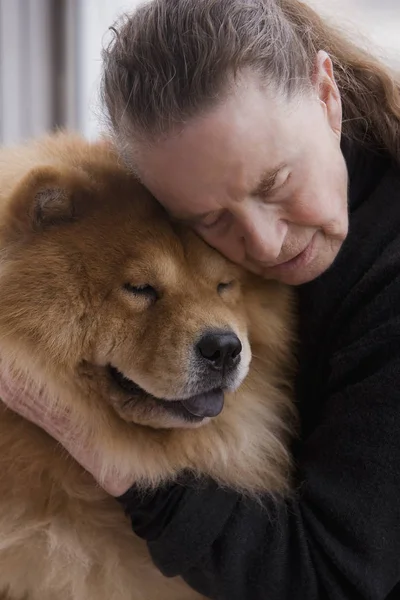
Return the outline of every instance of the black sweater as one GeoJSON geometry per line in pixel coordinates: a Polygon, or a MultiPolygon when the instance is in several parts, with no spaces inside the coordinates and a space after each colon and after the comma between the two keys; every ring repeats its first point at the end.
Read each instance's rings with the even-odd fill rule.
{"type": "Polygon", "coordinates": [[[266,497],[263,506],[206,482],[200,487],[174,485],[140,499],[134,488],[119,499],[130,516],[136,533],[147,539],[154,562],[166,576],[180,575],[194,588],[210,598],[221,600],[343,600],[400,598],[400,168],[387,158],[344,142],[343,149],[350,176],[350,232],[333,266],[316,280],[298,288],[300,312],[300,340],[297,397],[302,424],[302,436],[294,451],[301,486],[294,500],[277,502],[266,497]]]}

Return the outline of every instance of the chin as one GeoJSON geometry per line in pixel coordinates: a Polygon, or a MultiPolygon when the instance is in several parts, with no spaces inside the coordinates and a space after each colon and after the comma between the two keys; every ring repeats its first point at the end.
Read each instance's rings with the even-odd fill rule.
{"type": "Polygon", "coordinates": [[[225,395],[236,390],[242,382],[247,373],[247,369],[236,369],[220,385],[212,385],[209,378],[194,394],[185,396],[184,398],[168,399],[158,397],[145,390],[115,367],[109,366],[105,369],[109,384],[109,391],[108,396],[112,403],[114,409],[122,420],[157,429],[195,429],[203,426],[219,416],[224,407],[225,395]]]}
{"type": "Polygon", "coordinates": [[[294,286],[299,286],[310,282],[318,278],[332,266],[334,259],[333,260],[327,261],[323,264],[313,265],[310,268],[298,271],[291,272],[286,274],[283,274],[276,278],[280,282],[287,285],[294,286]]]}
{"type": "Polygon", "coordinates": [[[322,239],[317,237],[314,243],[311,254],[307,263],[296,266],[292,265],[288,268],[276,268],[266,270],[262,275],[267,279],[274,279],[284,284],[292,286],[299,286],[311,282],[319,277],[332,267],[339,253],[345,238],[338,240],[336,239],[328,245],[324,239],[322,243],[317,243],[322,239]]]}
{"type": "Polygon", "coordinates": [[[323,268],[319,269],[311,269],[303,272],[293,273],[279,277],[277,280],[282,283],[287,285],[294,286],[299,286],[310,282],[316,279],[320,276],[330,267],[332,263],[323,268]]]}

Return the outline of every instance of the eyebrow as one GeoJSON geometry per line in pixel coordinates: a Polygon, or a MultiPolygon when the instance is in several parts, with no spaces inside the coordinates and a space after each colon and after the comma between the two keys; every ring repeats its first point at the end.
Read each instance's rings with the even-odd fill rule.
{"type": "Polygon", "coordinates": [[[258,195],[262,195],[268,193],[272,188],[275,182],[277,175],[284,165],[282,164],[276,168],[268,171],[264,173],[259,184],[257,186],[252,192],[251,195],[255,196],[258,195]]]}

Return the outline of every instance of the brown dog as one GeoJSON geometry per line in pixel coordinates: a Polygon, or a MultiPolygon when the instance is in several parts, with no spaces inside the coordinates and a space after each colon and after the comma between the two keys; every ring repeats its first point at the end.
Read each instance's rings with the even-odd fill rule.
{"type": "MultiPolygon", "coordinates": [[[[290,463],[287,447],[293,423],[293,409],[288,386],[292,327],[291,295],[286,288],[251,277],[221,257],[192,233],[170,222],[160,207],[123,167],[109,143],[89,144],[74,136],[62,134],[23,147],[0,152],[1,201],[0,210],[0,329],[2,368],[26,373],[40,389],[44,387],[59,409],[70,409],[94,440],[99,439],[109,448],[109,462],[104,467],[104,476],[116,469],[147,487],[175,477],[184,468],[246,493],[282,493],[287,489],[290,463]]],[[[180,580],[167,580],[153,567],[144,544],[132,534],[119,506],[45,433],[0,405],[0,589],[11,599],[48,600],[178,600],[199,598],[180,580]]]]}

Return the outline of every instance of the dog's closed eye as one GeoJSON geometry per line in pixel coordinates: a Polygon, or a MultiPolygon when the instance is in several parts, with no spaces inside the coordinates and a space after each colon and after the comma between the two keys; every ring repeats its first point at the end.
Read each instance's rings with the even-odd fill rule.
{"type": "Polygon", "coordinates": [[[156,302],[159,298],[159,294],[155,288],[147,284],[138,285],[134,285],[130,283],[124,283],[124,289],[131,294],[137,297],[143,298],[152,302],[156,302]]]}
{"type": "Polygon", "coordinates": [[[217,289],[218,293],[221,294],[225,291],[229,290],[230,289],[234,286],[235,282],[233,279],[232,281],[226,282],[222,282],[218,284],[217,289]]]}

